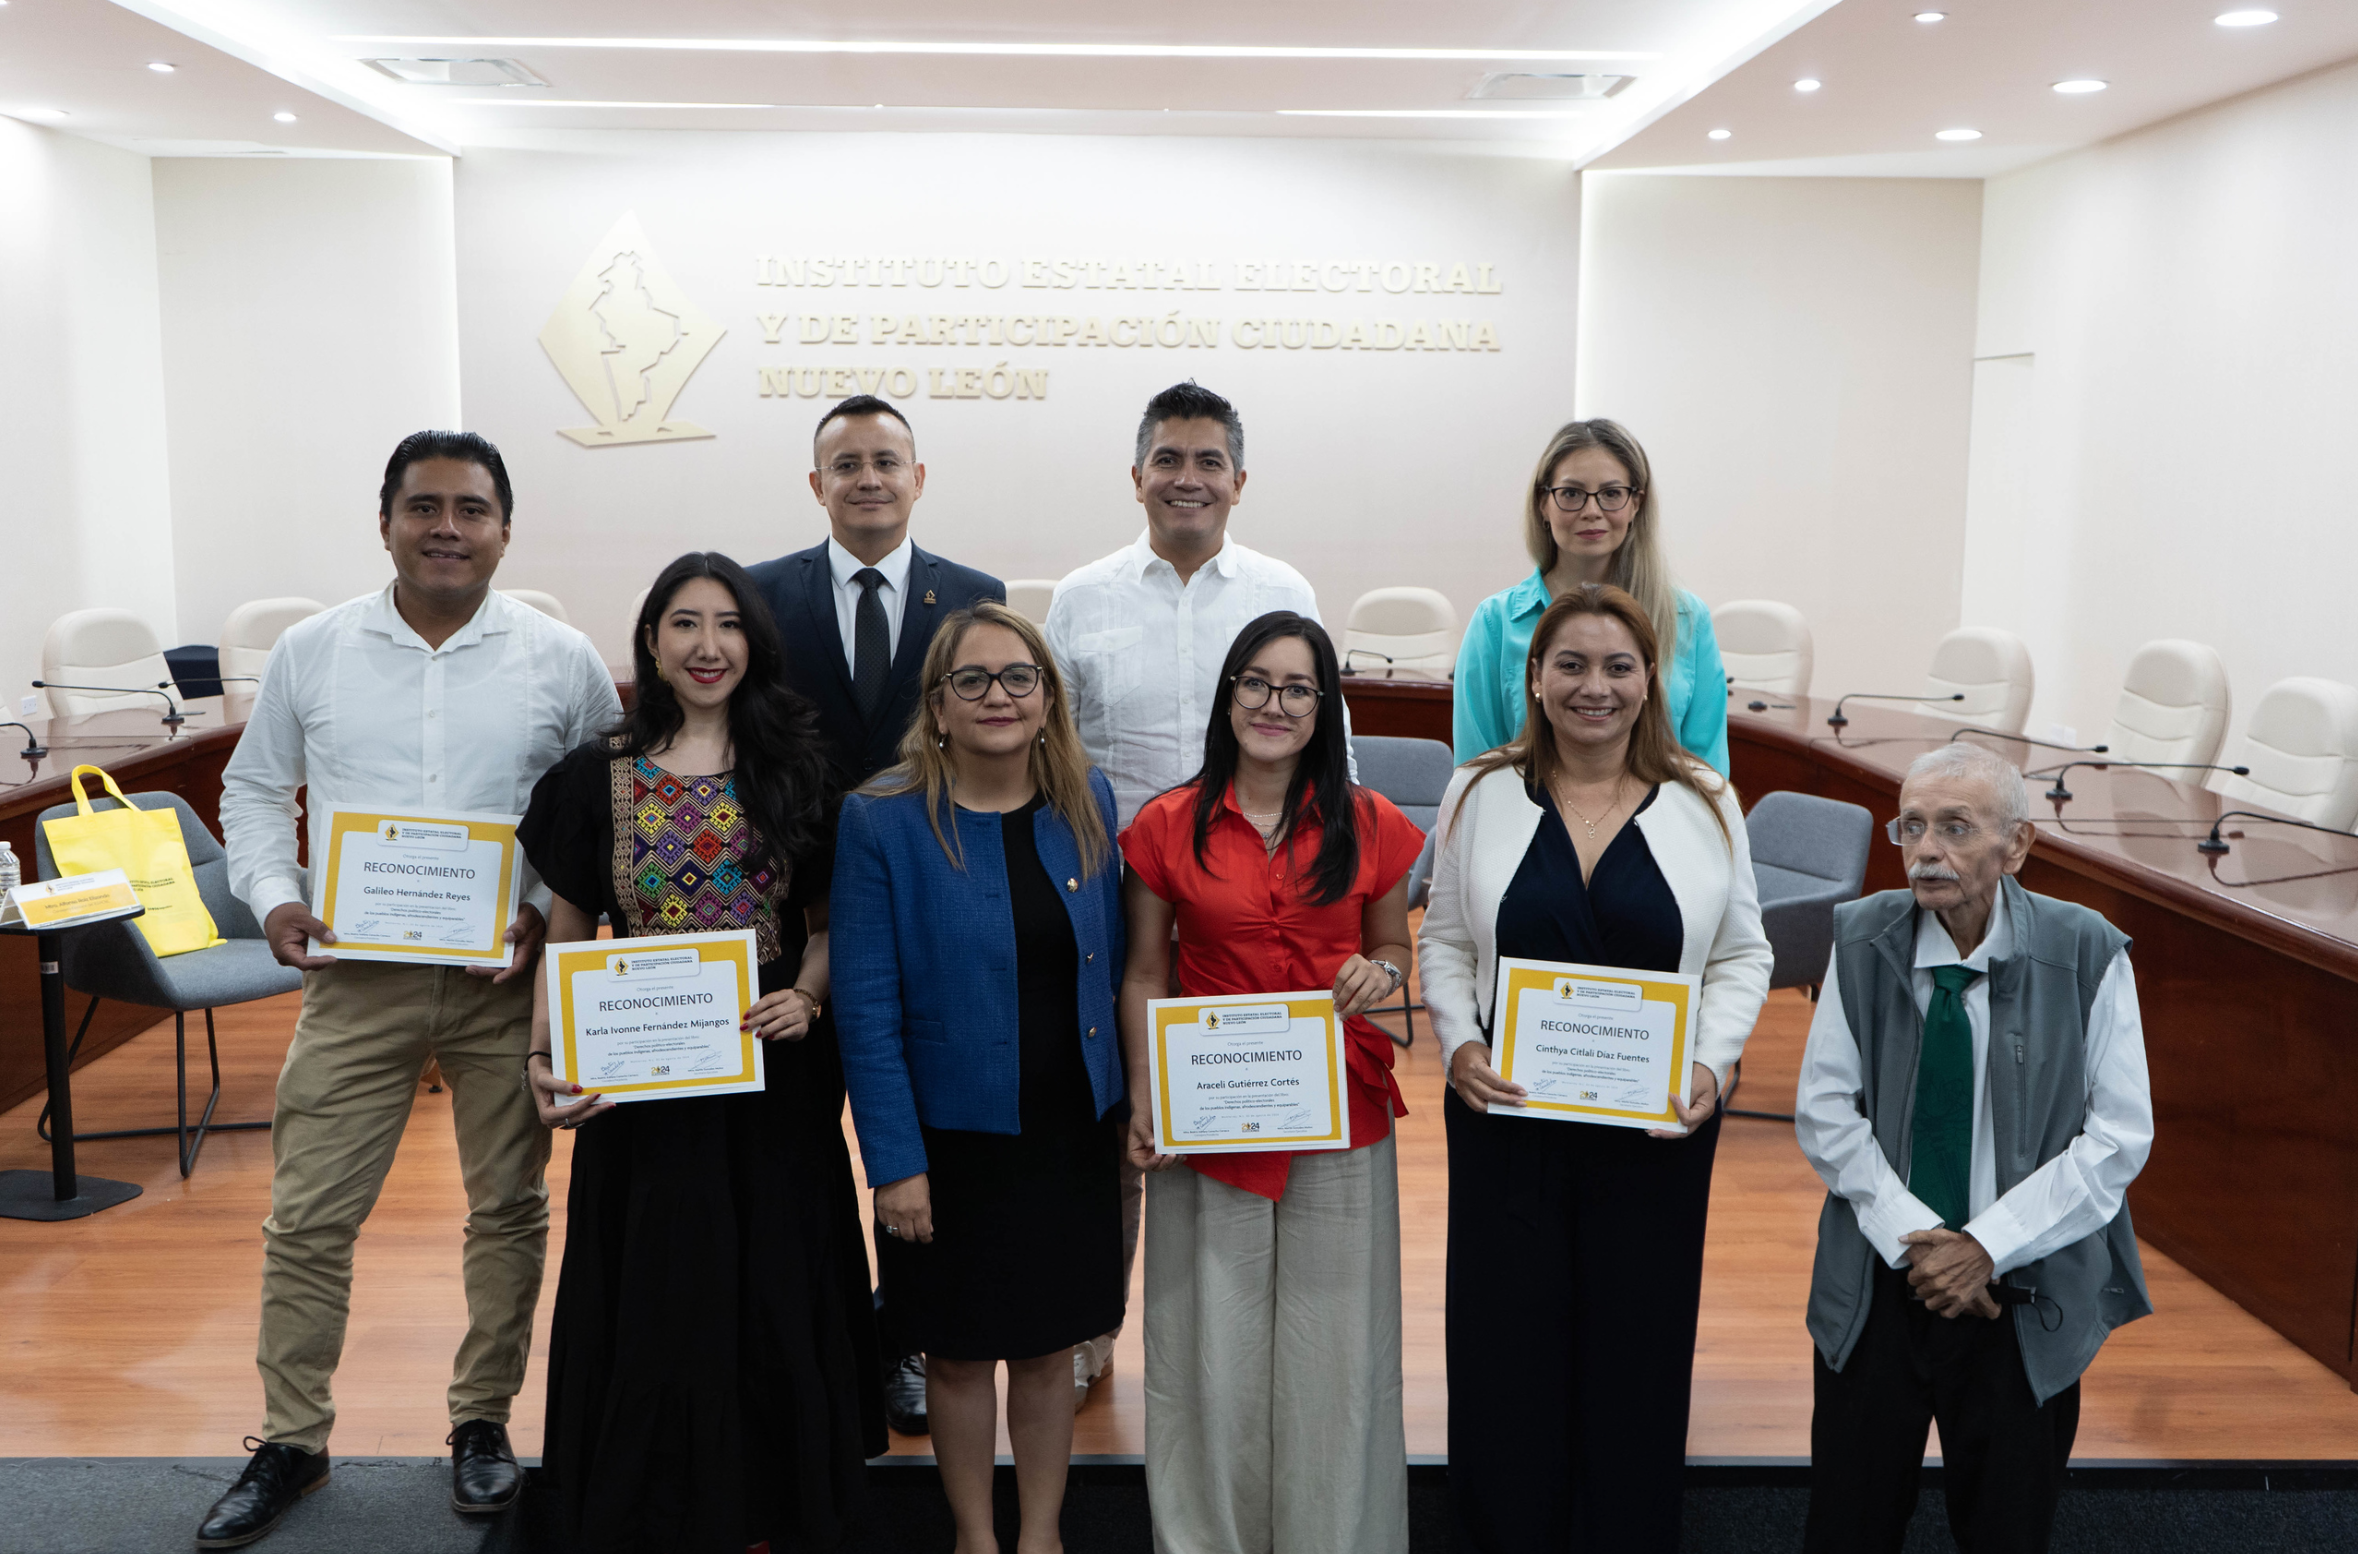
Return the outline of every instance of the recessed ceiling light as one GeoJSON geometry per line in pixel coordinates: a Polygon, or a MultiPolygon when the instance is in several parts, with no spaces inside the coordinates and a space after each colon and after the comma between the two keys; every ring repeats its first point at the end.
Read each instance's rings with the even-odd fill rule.
{"type": "Polygon", "coordinates": [[[162,74],[174,73],[177,68],[174,64],[162,61],[154,61],[149,63],[147,67],[150,71],[162,74]]]}
{"type": "Polygon", "coordinates": [[[1963,142],[1977,140],[1982,137],[1982,132],[1976,129],[1960,128],[1946,129],[1936,132],[1936,138],[1945,142],[1963,142]]]}
{"type": "Polygon", "coordinates": [[[1662,57],[1657,53],[1625,50],[1354,47],[1082,42],[868,40],[680,37],[510,37],[475,35],[340,35],[333,42],[510,50],[568,48],[644,51],[667,50],[811,54],[964,55],[1019,57],[1530,61],[1649,60],[1662,57]]]}
{"type": "Polygon", "coordinates": [[[2277,13],[2263,9],[2242,9],[2222,13],[2215,18],[2215,25],[2230,28],[2247,28],[2267,25],[2279,20],[2277,13]]]}
{"type": "Polygon", "coordinates": [[[273,117],[276,122],[284,124],[290,124],[297,121],[297,115],[287,110],[274,113],[273,117]]]}
{"type": "Polygon", "coordinates": [[[2069,95],[2082,95],[2096,93],[2106,90],[2109,83],[2103,80],[2090,78],[2076,78],[2059,81],[2053,84],[2052,90],[2060,94],[2069,95]]]}
{"type": "Polygon", "coordinates": [[[1805,78],[1794,81],[1794,90],[1805,94],[1816,92],[1821,89],[1822,82],[1815,78],[1805,78]]]}
{"type": "Polygon", "coordinates": [[[1724,141],[1731,137],[1732,132],[1728,129],[1720,128],[1708,131],[1707,138],[1716,141],[1724,141]]]}
{"type": "Polygon", "coordinates": [[[1934,10],[1915,13],[1914,20],[1923,24],[1931,24],[1939,22],[1946,18],[1946,13],[1934,10]]]}

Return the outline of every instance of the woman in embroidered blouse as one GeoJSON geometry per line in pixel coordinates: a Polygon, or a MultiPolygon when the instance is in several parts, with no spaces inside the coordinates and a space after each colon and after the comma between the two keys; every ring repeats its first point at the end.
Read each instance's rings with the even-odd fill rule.
{"type": "Polygon", "coordinates": [[[1363,1015],[1398,988],[1409,951],[1405,880],[1423,845],[1420,831],[1384,798],[1349,781],[1336,651],[1318,622],[1279,610],[1246,624],[1223,663],[1198,776],[1143,806],[1122,838],[1130,945],[1120,1013],[1133,1094],[1146,1095],[1148,1001],[1169,994],[1173,925],[1178,937],[1177,986],[1189,996],[1331,988],[1347,1034],[1350,1150],[1202,1155],[1186,1162],[1156,1154],[1147,1109],[1134,1109],[1129,1156],[1151,1172],[1146,1234],[1146,1471],[1159,1548],[1330,1554],[1404,1554],[1407,1544],[1397,1173],[1390,1118],[1407,1113],[1390,1071],[1394,1044],[1363,1015]]]}
{"type": "Polygon", "coordinates": [[[761,983],[746,1023],[767,1044],[762,1092],[616,1105],[553,1078],[546,990],[537,982],[529,1077],[545,1124],[578,1132],[572,1152],[564,1256],[552,1323],[544,1461],[553,1480],[557,1544],[570,1550],[737,1552],[840,1543],[870,1457],[886,1447],[864,1248],[840,1117],[845,1089],[832,1029],[820,1019],[828,990],[826,911],[834,807],[812,706],[786,687],[779,634],[741,566],[719,553],[689,553],[669,565],[650,588],[633,633],[636,703],[618,728],[566,756],[537,785],[518,837],[552,892],[550,943],[594,939],[602,912],[619,938],[743,927],[755,932],[761,983]]]}

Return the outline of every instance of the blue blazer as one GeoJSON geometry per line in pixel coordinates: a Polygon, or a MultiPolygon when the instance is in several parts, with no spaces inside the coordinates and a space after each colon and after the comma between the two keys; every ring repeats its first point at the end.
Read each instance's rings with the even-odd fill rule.
{"type": "Polygon", "coordinates": [[[855,701],[835,604],[825,541],[819,545],[750,567],[749,571],[782,635],[788,684],[817,704],[821,733],[847,787],[856,786],[897,760],[897,748],[913,717],[919,696],[917,677],[941,618],[984,599],[1004,603],[1006,590],[998,579],[913,547],[908,590],[885,702],[876,720],[863,719],[855,701]]]}
{"type": "MultiPolygon", "coordinates": [[[[835,1023],[866,1176],[875,1187],[928,1170],[919,1122],[931,1127],[1012,1135],[1020,1132],[1018,994],[1015,936],[1000,815],[951,809],[966,868],[955,866],[932,831],[922,792],[877,798],[854,793],[845,800],[839,823],[829,914],[830,967],[835,1023]]],[[[1125,1095],[1115,1009],[1125,952],[1115,805],[1109,781],[1092,767],[1089,785],[1107,829],[1109,854],[1094,877],[1081,879],[1077,838],[1052,808],[1034,816],[1034,845],[1052,880],[1079,882],[1062,892],[1078,951],[1078,1023],[1072,1037],[1081,1047],[1100,1118],[1125,1095]]]]}

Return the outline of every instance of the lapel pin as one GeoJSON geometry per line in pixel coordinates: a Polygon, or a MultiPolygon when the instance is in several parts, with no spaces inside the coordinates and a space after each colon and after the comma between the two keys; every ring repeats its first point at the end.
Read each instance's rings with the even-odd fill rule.
{"type": "Polygon", "coordinates": [[[932,606],[936,604],[936,597],[934,591],[929,590],[924,594],[923,603],[928,606],[932,606]]]}

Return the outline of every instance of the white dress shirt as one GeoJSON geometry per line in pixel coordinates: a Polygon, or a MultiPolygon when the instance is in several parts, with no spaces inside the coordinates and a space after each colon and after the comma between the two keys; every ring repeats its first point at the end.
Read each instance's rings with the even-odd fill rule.
{"type": "MultiPolygon", "coordinates": [[[[1971,955],[1960,957],[1936,913],[1920,909],[1911,984],[1920,1019],[1928,1011],[1934,988],[1932,968],[1960,964],[1980,974],[1962,996],[1973,1046],[1973,1119],[1966,1232],[1980,1243],[2002,1275],[2103,1229],[2118,1215],[2127,1186],[2145,1163],[2153,1137],[2151,1099],[2135,980],[2125,947],[2108,966],[2089,1013],[2086,1037],[2087,1112],[2083,1130],[2066,1149],[2001,1197],[1997,1194],[1993,1126],[1986,1082],[1989,1063],[1989,964],[2012,954],[2011,928],[2002,891],[1982,941],[1971,955]]],[[[1915,1197],[1886,1157],[1856,1099],[1863,1083],[1858,1043],[1841,1002],[1837,949],[1830,961],[1805,1050],[1796,1104],[1798,1143],[1829,1189],[1851,1202],[1862,1232],[1890,1267],[1905,1267],[1904,1234],[1941,1227],[1941,1218],[1915,1197]]]]}
{"type": "MultiPolygon", "coordinates": [[[[826,544],[837,617],[847,668],[856,671],[856,614],[862,588],[854,579],[867,565],[831,536],[826,544]]],[[[886,619],[888,653],[897,652],[898,638],[907,600],[907,582],[913,559],[911,542],[905,534],[900,544],[874,565],[884,580],[876,591],[886,619]]]]}
{"type": "Polygon", "coordinates": [[[1045,632],[1071,692],[1081,743],[1113,785],[1120,823],[1125,827],[1147,800],[1194,777],[1202,764],[1206,726],[1224,659],[1242,627],[1262,614],[1283,608],[1319,620],[1314,591],[1295,568],[1229,540],[1183,584],[1171,563],[1155,554],[1144,531],[1133,545],[1067,574],[1055,588],[1045,632]]]}
{"type": "MultiPolygon", "coordinates": [[[[309,902],[296,849],[297,790],[307,786],[312,859],[320,857],[320,816],[330,803],[520,815],[538,778],[565,753],[618,721],[622,712],[610,672],[583,633],[493,590],[470,622],[433,649],[398,615],[390,583],[382,592],[350,601],[290,627],[271,651],[253,710],[225,771],[220,806],[231,888],[261,920],[279,905],[309,902]]],[[[550,893],[525,861],[522,900],[546,912],[550,893]]]]}

